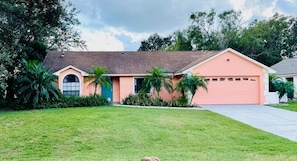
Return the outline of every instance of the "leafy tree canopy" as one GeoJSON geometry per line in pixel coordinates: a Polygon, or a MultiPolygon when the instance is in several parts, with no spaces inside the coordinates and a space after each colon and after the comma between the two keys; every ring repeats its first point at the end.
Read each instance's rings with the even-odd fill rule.
{"type": "MultiPolygon", "coordinates": [[[[195,12],[191,13],[190,17],[191,24],[186,29],[175,31],[172,35],[171,44],[165,49],[168,51],[214,50],[221,50],[230,47],[268,66],[270,66],[280,61],[284,58],[289,58],[297,55],[297,18],[295,17],[282,15],[277,13],[269,19],[265,20],[253,20],[247,24],[243,25],[241,21],[242,20],[241,11],[229,10],[218,13],[213,9],[208,12],[195,12]]],[[[154,39],[151,38],[152,44],[156,43],[154,39]]]]}
{"type": "Polygon", "coordinates": [[[167,37],[164,37],[164,38],[160,36],[156,33],[152,35],[146,40],[143,40],[141,43],[140,47],[139,47],[138,51],[157,51],[164,50],[166,48],[170,45],[171,45],[171,36],[167,37]]]}
{"type": "Polygon", "coordinates": [[[78,32],[73,27],[80,24],[76,17],[77,13],[76,9],[69,3],[67,3],[63,0],[0,0],[0,51],[5,50],[7,55],[10,60],[5,61],[3,65],[5,69],[9,73],[5,79],[7,86],[7,98],[12,99],[15,92],[12,88],[13,83],[18,74],[16,71],[19,71],[22,66],[21,60],[35,60],[42,61],[48,50],[64,50],[74,46],[84,47],[84,41],[82,41],[78,32]]]}

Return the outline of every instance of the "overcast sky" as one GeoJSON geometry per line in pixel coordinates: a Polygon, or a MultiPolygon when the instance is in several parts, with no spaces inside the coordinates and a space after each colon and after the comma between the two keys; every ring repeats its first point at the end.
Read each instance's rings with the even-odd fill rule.
{"type": "Polygon", "coordinates": [[[255,18],[260,19],[267,19],[272,16],[276,12],[288,15],[297,16],[297,0],[69,0],[80,13],[77,15],[82,25],[78,27],[82,37],[86,42],[89,51],[136,51],[139,47],[142,40],[146,39],[150,34],[157,33],[162,36],[166,36],[179,29],[183,29],[190,24],[189,17],[192,12],[203,11],[208,12],[212,7],[219,13],[226,10],[233,9],[242,11],[244,21],[247,22],[255,18]]]}

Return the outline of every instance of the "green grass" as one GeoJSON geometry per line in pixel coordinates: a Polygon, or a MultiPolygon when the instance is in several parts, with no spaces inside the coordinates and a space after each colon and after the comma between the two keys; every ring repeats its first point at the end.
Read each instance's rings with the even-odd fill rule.
{"type": "Polygon", "coordinates": [[[282,109],[293,111],[296,111],[297,113],[297,101],[288,101],[288,104],[281,104],[273,107],[276,107],[282,109]]]}
{"type": "Polygon", "coordinates": [[[88,108],[76,108],[43,110],[8,112],[0,112],[0,160],[59,160],[63,161],[72,160],[101,160],[114,161],[121,160],[126,161],[133,160],[138,161],[145,156],[156,156],[165,161],[174,161],[209,160],[213,161],[236,160],[297,160],[297,143],[273,135],[259,130],[208,111],[167,109],[145,109],[117,107],[93,107],[88,108]]]}

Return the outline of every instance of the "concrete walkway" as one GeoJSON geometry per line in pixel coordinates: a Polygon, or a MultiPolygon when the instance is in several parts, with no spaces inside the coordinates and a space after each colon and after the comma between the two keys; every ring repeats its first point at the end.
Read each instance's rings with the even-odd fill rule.
{"type": "Polygon", "coordinates": [[[251,126],[262,130],[288,139],[297,142],[297,112],[288,111],[267,106],[257,105],[203,105],[199,107],[201,107],[216,113],[223,115],[251,126]]]}

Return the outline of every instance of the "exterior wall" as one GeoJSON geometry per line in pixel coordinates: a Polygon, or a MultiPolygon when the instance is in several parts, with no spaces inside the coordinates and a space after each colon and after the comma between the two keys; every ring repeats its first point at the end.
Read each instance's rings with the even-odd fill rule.
{"type": "MultiPolygon", "coordinates": [[[[121,76],[123,77],[114,77],[113,80],[113,102],[115,103],[119,103],[130,94],[134,94],[134,77],[129,76],[125,77],[121,76]]],[[[165,88],[162,88],[160,95],[161,98],[168,101],[178,97],[180,97],[180,93],[176,92],[171,93],[167,92],[165,88]]],[[[181,77],[176,77],[172,79],[173,86],[174,85],[175,87],[175,85],[180,78],[181,77]]],[[[153,96],[155,96],[158,94],[154,93],[153,96]]]]}
{"type": "MultiPolygon", "coordinates": [[[[253,77],[257,78],[258,76],[259,88],[259,104],[264,104],[265,101],[264,90],[267,90],[263,87],[265,86],[264,81],[264,75],[263,68],[237,55],[230,52],[226,52],[199,66],[198,66],[192,70],[192,73],[195,74],[207,77],[253,77]]],[[[203,95],[207,95],[207,92],[203,91],[199,89],[201,92],[198,91],[196,95],[195,95],[193,99],[193,103],[199,104],[199,96],[203,95]]],[[[221,100],[212,100],[213,102],[212,103],[216,104],[221,100]]],[[[225,98],[224,94],[222,94],[222,100],[225,98]]],[[[221,87],[216,87],[219,88],[227,88],[223,86],[219,86],[221,87]]],[[[245,88],[243,85],[242,87],[238,87],[241,88],[245,88]]],[[[242,95],[243,98],[245,96],[243,95],[242,95]]],[[[236,97],[240,97],[241,96],[236,96],[236,97]]]]}
{"type": "MultiPolygon", "coordinates": [[[[170,93],[168,92],[167,91],[163,86],[160,92],[160,97],[164,100],[168,101],[172,100],[181,96],[181,94],[180,93],[175,91],[170,93]]],[[[171,82],[172,81],[173,88],[175,88],[178,81],[181,77],[181,76],[177,77],[172,78],[171,82]]],[[[157,95],[156,93],[155,95],[157,95]]]]}
{"type": "Polygon", "coordinates": [[[294,98],[297,98],[297,76],[295,76],[293,77],[294,91],[294,98]]]}
{"type": "MultiPolygon", "coordinates": [[[[84,91],[82,95],[82,96],[86,96],[93,95],[95,91],[95,85],[90,83],[92,82],[90,81],[86,82],[85,82],[83,86],[83,91],[84,91]]],[[[102,93],[100,85],[97,86],[96,94],[101,95],[101,91],[102,93]]]]}
{"type": "MultiPolygon", "coordinates": [[[[66,70],[61,72],[58,78],[58,86],[62,93],[63,85],[63,79],[64,79],[66,75],[72,74],[77,76],[79,78],[80,86],[80,96],[88,96],[94,94],[95,87],[93,86],[95,85],[90,85],[90,80],[89,82],[85,82],[85,79],[83,75],[79,72],[78,71],[71,68],[70,68],[66,70]]],[[[97,88],[97,94],[101,94],[101,89],[99,85],[97,88]]]]}
{"type": "Polygon", "coordinates": [[[113,86],[113,90],[112,88],[113,92],[113,102],[115,103],[119,103],[121,102],[120,95],[120,86],[119,77],[114,77],[112,78],[113,86]]]}
{"type": "Polygon", "coordinates": [[[262,89],[260,89],[260,91],[264,91],[264,104],[275,104],[276,101],[274,96],[276,95],[274,93],[270,93],[269,90],[269,73],[268,71],[264,69],[263,71],[264,73],[264,85],[262,89]]]}
{"type": "Polygon", "coordinates": [[[133,77],[120,77],[119,80],[119,88],[120,86],[119,90],[120,88],[119,96],[120,102],[129,95],[134,93],[133,88],[134,90],[133,77]]]}

